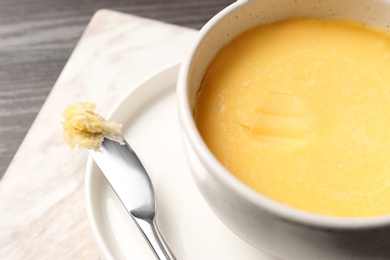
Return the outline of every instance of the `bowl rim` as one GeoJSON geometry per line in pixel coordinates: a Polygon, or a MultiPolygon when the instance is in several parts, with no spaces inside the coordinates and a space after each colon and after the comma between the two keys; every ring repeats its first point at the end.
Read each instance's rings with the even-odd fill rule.
{"type": "Polygon", "coordinates": [[[199,46],[210,30],[228,14],[234,11],[238,8],[248,3],[247,1],[236,1],[222,10],[209,20],[199,32],[189,49],[181,65],[178,76],[176,94],[179,122],[185,137],[201,162],[206,165],[211,169],[210,174],[214,175],[218,181],[221,181],[251,203],[273,215],[287,221],[302,225],[309,226],[313,228],[340,230],[357,230],[377,228],[390,225],[390,215],[367,217],[342,217],[321,215],[304,211],[284,205],[265,196],[246,185],[229,172],[216,158],[207,147],[196,127],[189,102],[188,83],[189,74],[193,59],[199,46]]]}

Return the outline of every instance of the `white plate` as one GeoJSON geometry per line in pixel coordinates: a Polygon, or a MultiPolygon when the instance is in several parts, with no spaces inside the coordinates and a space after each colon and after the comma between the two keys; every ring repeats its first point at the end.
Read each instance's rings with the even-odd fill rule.
{"type": "MultiPolygon", "coordinates": [[[[157,222],[163,235],[166,239],[177,259],[189,260],[222,259],[274,259],[243,241],[222,224],[208,206],[194,184],[184,157],[175,103],[175,87],[179,64],[167,68],[152,76],[127,95],[116,107],[109,118],[124,124],[123,131],[125,137],[136,152],[150,175],[156,191],[158,204],[158,211],[157,222]]],[[[100,171],[90,158],[87,165],[86,180],[86,201],[89,220],[95,237],[104,259],[155,259],[139,231],[100,171]]]]}

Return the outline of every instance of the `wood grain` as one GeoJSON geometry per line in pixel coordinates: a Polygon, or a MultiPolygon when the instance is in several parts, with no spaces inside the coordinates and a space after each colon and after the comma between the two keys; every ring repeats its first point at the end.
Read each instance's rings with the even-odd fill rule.
{"type": "Polygon", "coordinates": [[[98,9],[110,9],[197,29],[201,28],[208,20],[220,10],[234,1],[230,0],[199,0],[195,1],[185,0],[134,0],[130,1],[118,0],[0,0],[0,123],[0,178],[2,177],[27,132],[47,97],[60,73],[92,16],[98,9]]]}

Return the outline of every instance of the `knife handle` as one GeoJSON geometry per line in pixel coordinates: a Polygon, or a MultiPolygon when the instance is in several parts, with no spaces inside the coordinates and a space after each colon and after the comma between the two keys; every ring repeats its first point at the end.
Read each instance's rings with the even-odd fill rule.
{"type": "Polygon", "coordinates": [[[132,216],[139,228],[141,230],[149,244],[153,250],[158,259],[163,260],[173,260],[175,259],[169,248],[169,247],[159,232],[157,228],[153,219],[143,218],[139,218],[133,215],[132,216]]]}

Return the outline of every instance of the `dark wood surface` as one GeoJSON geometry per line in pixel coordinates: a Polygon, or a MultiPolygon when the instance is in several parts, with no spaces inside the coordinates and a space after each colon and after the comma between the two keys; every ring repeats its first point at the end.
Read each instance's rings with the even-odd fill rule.
{"type": "Polygon", "coordinates": [[[58,77],[92,16],[99,9],[110,9],[188,27],[199,29],[216,13],[234,1],[228,0],[99,0],[0,0],[0,178],[2,177],[58,77]]]}

